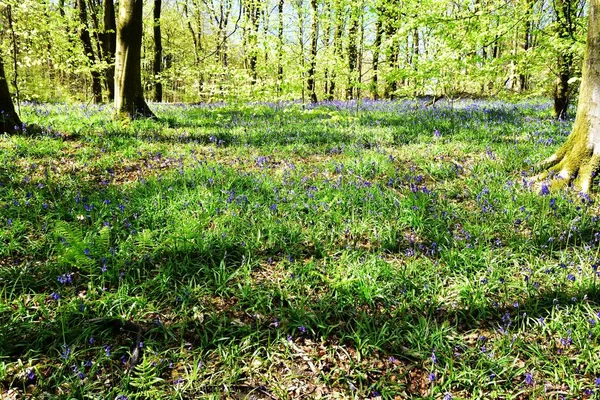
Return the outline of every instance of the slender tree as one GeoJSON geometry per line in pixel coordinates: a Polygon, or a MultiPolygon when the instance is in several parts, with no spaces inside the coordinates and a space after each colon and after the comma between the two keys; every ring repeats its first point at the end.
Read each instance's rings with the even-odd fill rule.
{"type": "Polygon", "coordinates": [[[247,47],[249,55],[248,59],[248,63],[250,71],[251,84],[253,85],[257,83],[258,76],[257,73],[258,51],[258,33],[260,21],[261,5],[259,0],[248,0],[245,5],[245,12],[248,23],[249,32],[247,36],[247,47]]]}
{"type": "Polygon", "coordinates": [[[115,66],[116,38],[116,22],[114,4],[114,0],[103,0],[103,28],[104,30],[101,36],[103,56],[105,61],[108,65],[104,73],[108,96],[108,101],[110,102],[114,101],[115,75],[115,66]]]}
{"type": "MultiPolygon", "coordinates": [[[[342,55],[342,42],[345,20],[344,5],[341,0],[334,0],[334,24],[335,24],[333,36],[333,54],[334,62],[337,62],[339,57],[342,55]]],[[[336,85],[336,67],[334,66],[330,71],[329,76],[329,80],[327,94],[327,100],[334,100],[336,85]]]]}
{"type": "MultiPolygon", "coordinates": [[[[521,41],[521,49],[525,58],[526,54],[531,47],[532,37],[533,22],[532,20],[534,4],[534,0],[525,0],[525,12],[523,24],[523,29],[521,41]]],[[[529,74],[525,71],[521,70],[519,76],[519,88],[520,92],[528,90],[529,86],[529,74]]]]}
{"type": "Polygon", "coordinates": [[[284,7],[284,0],[278,0],[278,34],[277,57],[278,61],[277,72],[277,92],[280,96],[282,92],[283,76],[284,72],[283,65],[283,61],[284,33],[284,25],[283,21],[284,13],[283,14],[284,7]]]}
{"type": "Polygon", "coordinates": [[[590,5],[586,51],[583,65],[582,76],[577,113],[571,134],[563,146],[552,156],[541,164],[548,169],[540,178],[551,177],[556,174],[562,183],[573,181],[576,186],[584,192],[588,192],[591,186],[595,175],[600,168],[600,0],[591,0],[590,5]]]}
{"type": "Polygon", "coordinates": [[[577,0],[557,0],[554,4],[557,23],[556,25],[558,57],[557,62],[557,79],[554,94],[554,109],[555,117],[559,119],[565,119],[567,116],[567,112],[570,100],[570,86],[569,82],[572,76],[573,71],[574,57],[572,46],[575,42],[574,38],[576,26],[575,19],[577,8],[577,0]]]}
{"type": "Polygon", "coordinates": [[[358,48],[359,18],[358,14],[359,10],[354,4],[351,8],[351,11],[348,34],[348,47],[347,51],[348,55],[348,80],[346,90],[346,99],[351,99],[355,98],[355,89],[357,81],[358,67],[359,62],[358,58],[359,54],[358,48]]]}
{"type": "Polygon", "coordinates": [[[141,54],[142,34],[143,0],[119,0],[119,13],[117,27],[117,38],[115,90],[115,106],[118,114],[129,118],[148,117],[155,117],[146,103],[141,82],[141,54]]]}
{"type": "Polygon", "coordinates": [[[0,57],[0,133],[13,133],[21,128],[22,124],[17,113],[16,113],[9,90],[4,70],[2,59],[0,57]]]}
{"type": "Polygon", "coordinates": [[[394,75],[394,71],[398,69],[399,49],[399,43],[397,35],[396,19],[397,17],[394,12],[394,8],[388,4],[386,10],[385,30],[387,37],[388,45],[386,49],[386,56],[388,67],[392,73],[387,79],[384,91],[384,97],[388,99],[395,99],[397,88],[397,79],[394,75]]]}
{"type": "Polygon", "coordinates": [[[309,56],[309,64],[307,82],[307,89],[309,93],[311,103],[315,103],[318,101],[316,91],[316,62],[318,47],[318,7],[317,0],[310,0],[311,8],[313,16],[313,19],[311,31],[311,46],[309,56]]]}
{"type": "Polygon", "coordinates": [[[376,100],[379,98],[378,85],[378,77],[379,57],[381,44],[382,40],[383,28],[382,19],[383,17],[381,8],[377,6],[377,18],[375,28],[375,39],[373,45],[373,53],[372,68],[373,72],[371,84],[371,93],[374,100],[376,100]]]}
{"type": "Polygon", "coordinates": [[[153,31],[154,35],[154,54],[153,65],[154,87],[154,101],[158,102],[162,102],[163,94],[163,90],[162,83],[160,79],[160,75],[162,71],[162,50],[163,52],[161,33],[161,0],[154,0],[154,7],[153,11],[154,23],[153,31]]]}
{"type": "Polygon", "coordinates": [[[79,36],[83,45],[83,49],[89,63],[89,67],[91,68],[92,88],[92,94],[94,103],[102,103],[102,86],[101,75],[96,66],[96,58],[88,26],[88,22],[87,5],[86,0],[76,0],[76,6],[78,13],[80,26],[79,29],[79,36]]]}

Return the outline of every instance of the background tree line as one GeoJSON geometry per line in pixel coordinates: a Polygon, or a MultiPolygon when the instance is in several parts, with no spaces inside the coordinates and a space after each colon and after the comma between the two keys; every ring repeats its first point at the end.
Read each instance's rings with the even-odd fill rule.
{"type": "MultiPolygon", "coordinates": [[[[141,72],[146,97],[157,101],[190,102],[225,100],[280,100],[301,99],[307,101],[366,98],[391,99],[406,96],[494,96],[505,93],[545,94],[554,96],[556,116],[564,117],[573,89],[577,88],[584,47],[587,6],[585,0],[426,0],[422,1],[398,0],[149,0],[144,3],[141,72]]],[[[0,5],[0,52],[11,91],[19,100],[50,101],[76,100],[97,103],[113,101],[116,45],[116,5],[113,0],[1,0],[0,5]]]]}

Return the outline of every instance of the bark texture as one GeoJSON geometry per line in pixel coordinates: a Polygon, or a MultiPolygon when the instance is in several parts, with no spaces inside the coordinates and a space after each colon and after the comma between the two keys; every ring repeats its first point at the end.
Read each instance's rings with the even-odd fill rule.
{"type": "Polygon", "coordinates": [[[564,145],[551,157],[542,164],[548,169],[541,177],[559,178],[557,185],[573,182],[577,188],[584,192],[589,192],[595,175],[600,168],[600,0],[591,0],[588,27],[587,44],[582,73],[582,78],[577,113],[572,132],[564,145]]]}
{"type": "Polygon", "coordinates": [[[115,105],[118,115],[130,118],[154,117],[145,100],[141,80],[141,57],[143,5],[143,0],[119,0],[119,13],[117,27],[117,41],[115,81],[115,105]]]}
{"type": "Polygon", "coordinates": [[[8,86],[4,70],[2,59],[0,57],[0,133],[13,133],[22,128],[22,124],[14,108],[8,86]]]}

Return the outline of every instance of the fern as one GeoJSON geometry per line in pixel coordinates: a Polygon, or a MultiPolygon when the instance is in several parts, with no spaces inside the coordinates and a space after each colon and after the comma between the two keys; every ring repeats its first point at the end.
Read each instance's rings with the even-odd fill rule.
{"type": "Polygon", "coordinates": [[[144,355],[148,353],[148,349],[144,354],[142,361],[134,367],[132,377],[129,383],[140,392],[144,392],[144,398],[147,394],[152,392],[151,390],[155,385],[164,381],[159,375],[158,364],[150,357],[144,355]]]}

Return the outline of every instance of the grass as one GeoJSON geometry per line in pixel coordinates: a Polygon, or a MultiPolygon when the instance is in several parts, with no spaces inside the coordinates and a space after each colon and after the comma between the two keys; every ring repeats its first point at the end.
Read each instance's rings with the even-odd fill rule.
{"type": "Polygon", "coordinates": [[[0,138],[0,379],[3,397],[14,398],[301,398],[592,398],[600,382],[599,350],[598,231],[599,208],[593,199],[568,190],[544,195],[526,182],[534,164],[551,154],[567,137],[572,122],[554,122],[548,103],[509,103],[465,102],[427,107],[417,102],[328,103],[304,109],[298,104],[266,104],[195,106],[155,105],[160,121],[113,122],[108,108],[28,104],[22,111],[24,121],[46,127],[43,133],[0,138]]]}

